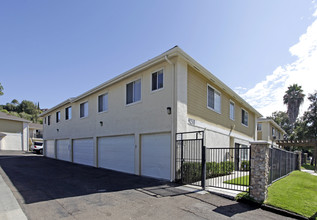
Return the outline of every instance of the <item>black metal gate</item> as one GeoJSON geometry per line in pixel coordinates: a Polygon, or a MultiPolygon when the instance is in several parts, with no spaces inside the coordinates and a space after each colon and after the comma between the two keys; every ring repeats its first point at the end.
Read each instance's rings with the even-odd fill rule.
{"type": "Polygon", "coordinates": [[[206,148],[204,145],[204,131],[198,131],[194,132],[176,133],[176,180],[184,184],[190,184],[203,187],[201,188],[209,187],[222,188],[243,191],[247,191],[250,183],[250,147],[244,145],[236,144],[235,147],[221,148],[206,148]]]}
{"type": "Polygon", "coordinates": [[[203,160],[204,156],[203,155],[204,131],[198,131],[194,132],[185,132],[176,134],[176,180],[184,184],[191,184],[199,186],[202,186],[202,178],[204,175],[203,171],[205,170],[203,166],[205,164],[203,160]]]}

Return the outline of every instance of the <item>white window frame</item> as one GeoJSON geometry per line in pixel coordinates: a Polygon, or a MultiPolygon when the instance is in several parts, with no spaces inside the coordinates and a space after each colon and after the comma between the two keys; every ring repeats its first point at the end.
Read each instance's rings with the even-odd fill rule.
{"type": "Polygon", "coordinates": [[[241,108],[241,124],[244,126],[248,127],[249,123],[249,112],[243,108],[241,108]],[[248,116],[247,125],[243,123],[242,119],[243,121],[242,112],[245,111],[246,112],[248,116]]]}
{"type": "Polygon", "coordinates": [[[108,112],[109,103],[109,99],[108,96],[109,98],[108,92],[104,92],[106,93],[99,94],[97,97],[97,112],[100,113],[108,112]],[[107,106],[106,104],[106,109],[101,111],[99,111],[99,97],[101,96],[106,96],[107,106]]]}
{"type": "Polygon", "coordinates": [[[262,123],[257,123],[257,131],[262,131],[262,123]]]}
{"type": "Polygon", "coordinates": [[[59,123],[61,120],[61,112],[59,111],[57,111],[55,115],[56,117],[56,123],[59,123]]]}
{"type": "Polygon", "coordinates": [[[80,102],[79,109],[79,115],[80,119],[87,118],[89,114],[89,105],[88,101],[86,101],[81,103],[80,102]],[[85,114],[85,106],[84,109],[84,116],[81,117],[81,105],[84,104],[87,103],[87,114],[85,114]]]}
{"type": "Polygon", "coordinates": [[[163,89],[164,89],[164,77],[165,79],[164,74],[164,69],[162,68],[160,69],[159,69],[151,73],[151,83],[150,88],[151,86],[151,92],[154,92],[159,91],[163,89]],[[163,86],[160,88],[158,88],[158,74],[161,70],[163,72],[161,73],[163,76],[163,86]],[[153,74],[154,74],[157,73],[157,89],[154,89],[153,91],[153,74]]]}
{"type": "Polygon", "coordinates": [[[231,99],[229,102],[229,118],[233,121],[235,121],[235,101],[234,103],[231,99]],[[231,116],[231,104],[233,104],[233,119],[231,116]]]}
{"type": "Polygon", "coordinates": [[[138,78],[134,80],[127,83],[126,82],[125,89],[125,105],[128,106],[136,104],[141,102],[142,100],[142,79],[140,78],[138,78]],[[139,81],[140,79],[140,100],[134,101],[134,88],[135,82],[139,81]],[[127,103],[127,85],[133,83],[133,102],[129,103],[127,103]]]}
{"type": "Polygon", "coordinates": [[[72,119],[72,106],[68,106],[70,107],[66,107],[65,110],[65,120],[68,120],[66,121],[70,120],[72,119]],[[66,118],[67,116],[67,112],[69,108],[70,110],[70,118],[68,113],[68,116],[69,118],[68,119],[66,118]]]}
{"type": "MultiPolygon", "coordinates": [[[[207,108],[219,114],[221,114],[221,107],[222,99],[221,92],[220,92],[212,86],[209,84],[207,84],[207,108]],[[208,105],[208,99],[209,95],[208,91],[208,87],[209,87],[215,91],[216,94],[217,92],[220,98],[219,109],[219,111],[216,110],[216,108],[213,108],[208,105]]],[[[216,103],[215,101],[214,99],[214,103],[216,103]]]]}

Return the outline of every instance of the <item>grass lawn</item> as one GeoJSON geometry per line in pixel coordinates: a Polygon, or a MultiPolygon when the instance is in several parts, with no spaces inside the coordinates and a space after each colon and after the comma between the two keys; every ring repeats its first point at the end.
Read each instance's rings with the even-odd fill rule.
{"type": "Polygon", "coordinates": [[[268,189],[268,199],[263,203],[270,205],[287,210],[291,211],[310,218],[317,220],[317,177],[307,173],[298,171],[294,171],[288,176],[282,179],[277,181],[271,185],[268,189]]]}
{"type": "Polygon", "coordinates": [[[225,181],[224,182],[224,183],[231,184],[239,185],[244,186],[249,186],[249,175],[247,175],[245,176],[239,177],[231,180],[225,181]]]}

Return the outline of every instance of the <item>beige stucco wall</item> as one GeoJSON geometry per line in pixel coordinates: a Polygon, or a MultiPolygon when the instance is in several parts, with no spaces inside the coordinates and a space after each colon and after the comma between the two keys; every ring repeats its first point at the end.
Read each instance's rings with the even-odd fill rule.
{"type": "MultiPolygon", "coordinates": [[[[105,136],[135,135],[135,174],[140,174],[140,144],[141,134],[160,133],[165,132],[172,133],[172,115],[167,115],[167,107],[173,107],[172,95],[173,91],[173,66],[164,61],[158,64],[133,75],[108,87],[101,90],[73,103],[65,105],[50,113],[51,117],[51,125],[47,126],[47,118],[44,127],[43,140],[71,139],[86,138],[93,138],[95,147],[95,153],[97,150],[97,138],[105,136]],[[126,106],[126,84],[141,78],[141,101],[126,106]],[[162,89],[155,91],[151,91],[151,81],[152,73],[161,69],[165,70],[163,75],[164,84],[162,89]],[[108,112],[98,113],[98,96],[108,92],[108,112]],[[88,100],[88,117],[84,118],[79,118],[79,112],[80,104],[88,100]],[[72,106],[72,118],[69,120],[65,120],[65,108],[72,106]],[[56,112],[61,111],[61,121],[56,124],[56,112]],[[103,121],[103,126],[99,123],[103,121]]],[[[171,146],[173,146],[173,138],[171,138],[171,146]]],[[[171,153],[174,150],[171,148],[171,153]]],[[[95,166],[98,166],[96,161],[95,166]]]]}
{"type": "Polygon", "coordinates": [[[68,104],[51,113],[51,125],[44,124],[44,139],[82,138],[86,137],[115,135],[126,134],[132,134],[136,132],[145,133],[171,131],[171,116],[167,114],[166,108],[172,105],[172,86],[171,67],[164,62],[115,84],[107,88],[93,94],[74,103],[68,104]],[[127,106],[126,104],[126,84],[138,79],[141,79],[141,101],[127,106]],[[162,68],[164,69],[164,88],[158,91],[151,92],[151,73],[162,68]],[[97,113],[98,96],[108,92],[108,112],[97,113]],[[88,117],[84,118],[79,118],[79,104],[88,101],[88,117]],[[70,106],[72,107],[72,118],[69,120],[65,120],[65,108],[70,106]],[[56,124],[56,112],[61,111],[61,121],[56,124]],[[99,125],[101,120],[104,126],[99,125]]]}
{"type": "Polygon", "coordinates": [[[274,126],[273,124],[268,121],[259,121],[258,123],[262,125],[262,129],[261,131],[257,131],[258,135],[258,140],[264,140],[270,142],[272,141],[272,128],[275,128],[275,134],[277,141],[278,139],[282,140],[284,139],[283,134],[279,127],[274,126]],[[279,135],[280,133],[280,137],[279,139],[279,135]]]}
{"type": "Polygon", "coordinates": [[[255,114],[250,111],[249,109],[242,105],[234,98],[229,96],[224,90],[202,75],[197,72],[196,70],[191,67],[188,67],[188,114],[191,118],[213,124],[213,125],[221,128],[226,130],[234,128],[232,131],[239,133],[254,140],[255,136],[255,114]],[[221,93],[221,113],[218,113],[208,108],[207,107],[207,85],[209,84],[221,93]],[[241,122],[241,108],[244,108],[249,114],[249,121],[248,126],[243,125],[241,122]],[[235,103],[235,120],[231,120],[229,117],[229,111],[230,99],[235,103]]]}
{"type": "Polygon", "coordinates": [[[17,133],[21,133],[23,128],[23,122],[10,120],[0,119],[0,132],[4,132],[17,133]]]}

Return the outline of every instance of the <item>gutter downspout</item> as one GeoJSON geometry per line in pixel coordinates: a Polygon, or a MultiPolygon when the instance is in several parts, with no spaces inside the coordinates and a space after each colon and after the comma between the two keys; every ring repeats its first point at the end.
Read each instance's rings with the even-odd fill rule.
{"type": "Polygon", "coordinates": [[[175,180],[175,170],[176,166],[175,155],[175,148],[176,150],[175,142],[177,125],[176,122],[177,106],[175,102],[176,102],[176,81],[175,64],[170,60],[169,60],[167,55],[165,55],[165,59],[171,66],[172,64],[173,83],[173,87],[172,102],[172,129],[172,136],[171,140],[172,142],[171,144],[172,148],[171,152],[172,160],[172,165],[171,163],[172,171],[171,177],[170,181],[175,180]]]}

